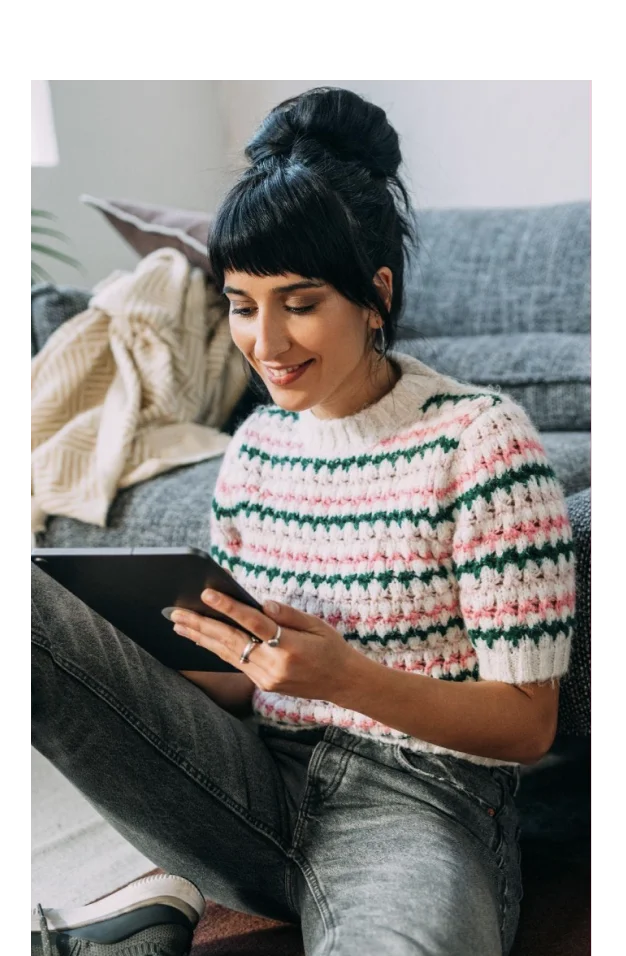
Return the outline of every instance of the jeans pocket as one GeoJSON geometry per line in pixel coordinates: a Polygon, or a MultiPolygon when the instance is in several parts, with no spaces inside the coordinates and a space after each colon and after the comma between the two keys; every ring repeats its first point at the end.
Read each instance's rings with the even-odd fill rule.
{"type": "Polygon", "coordinates": [[[430,783],[438,783],[454,790],[472,802],[490,817],[496,819],[507,804],[511,794],[509,768],[505,768],[503,773],[500,767],[483,765],[445,754],[441,755],[412,750],[397,745],[394,755],[399,766],[407,772],[430,783]]]}

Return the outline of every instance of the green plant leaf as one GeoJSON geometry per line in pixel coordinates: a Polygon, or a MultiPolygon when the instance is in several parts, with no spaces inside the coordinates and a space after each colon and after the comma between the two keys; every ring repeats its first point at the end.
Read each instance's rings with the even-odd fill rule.
{"type": "Polygon", "coordinates": [[[39,209],[35,209],[31,208],[31,217],[40,217],[52,220],[57,220],[58,218],[57,216],[47,211],[39,209]]]}
{"type": "Polygon", "coordinates": [[[79,269],[81,268],[81,264],[75,259],[55,249],[31,242],[31,250],[66,263],[79,269]]]}
{"type": "Polygon", "coordinates": [[[51,229],[47,227],[39,226],[31,226],[31,233],[50,236],[55,237],[63,241],[67,242],[69,241],[67,236],[59,231],[55,229],[51,229]]]}
{"type": "Polygon", "coordinates": [[[31,262],[31,285],[36,283],[36,281],[41,280],[50,282],[54,281],[48,272],[36,263],[31,262]]]}

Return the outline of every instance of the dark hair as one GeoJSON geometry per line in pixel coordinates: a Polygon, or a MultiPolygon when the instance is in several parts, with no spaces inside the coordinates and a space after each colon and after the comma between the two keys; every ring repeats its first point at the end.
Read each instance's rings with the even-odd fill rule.
{"type": "Polygon", "coordinates": [[[241,271],[260,276],[294,273],[327,282],[353,303],[376,310],[382,317],[387,351],[395,342],[397,325],[403,306],[405,257],[409,258],[408,242],[419,247],[408,193],[397,172],[402,160],[397,133],[390,124],[383,109],[344,88],[318,87],[286,100],[271,110],[244,150],[250,163],[218,209],[207,247],[212,273],[219,290],[223,287],[225,270],[241,271]],[[393,272],[393,297],[389,311],[373,279],[376,271],[386,265],[393,272]]]}

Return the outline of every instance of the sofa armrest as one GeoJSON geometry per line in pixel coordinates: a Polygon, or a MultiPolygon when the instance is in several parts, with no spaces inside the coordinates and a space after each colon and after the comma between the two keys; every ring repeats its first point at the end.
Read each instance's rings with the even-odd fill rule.
{"type": "Polygon", "coordinates": [[[572,528],[576,559],[576,606],[574,638],[569,670],[561,682],[557,735],[567,735],[588,736],[591,731],[590,699],[591,695],[591,551],[591,514],[590,487],[566,498],[572,528]]]}

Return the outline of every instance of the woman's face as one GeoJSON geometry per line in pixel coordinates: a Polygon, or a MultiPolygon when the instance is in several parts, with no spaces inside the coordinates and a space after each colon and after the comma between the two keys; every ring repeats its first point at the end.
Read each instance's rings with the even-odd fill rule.
{"type": "MultiPolygon", "coordinates": [[[[380,386],[380,373],[387,362],[377,362],[374,372],[368,342],[372,330],[381,324],[380,317],[366,308],[355,305],[337,292],[335,288],[319,280],[309,280],[297,274],[258,277],[245,272],[228,271],[225,275],[224,291],[230,301],[229,320],[233,341],[263,380],[274,402],[287,410],[300,411],[311,408],[318,417],[341,417],[352,413],[376,396],[376,391],[380,386]],[[301,365],[294,373],[286,374],[283,369],[301,365]]],[[[391,272],[386,266],[377,273],[382,292],[391,298],[391,272]]]]}

